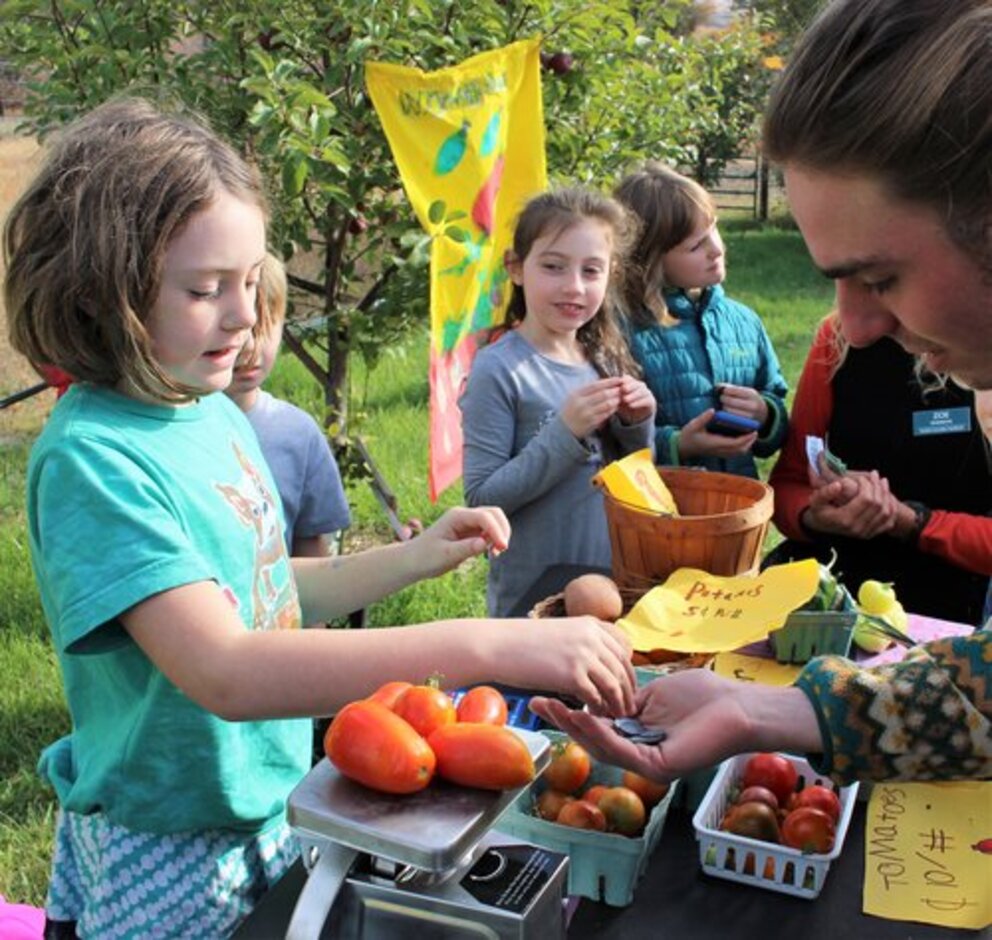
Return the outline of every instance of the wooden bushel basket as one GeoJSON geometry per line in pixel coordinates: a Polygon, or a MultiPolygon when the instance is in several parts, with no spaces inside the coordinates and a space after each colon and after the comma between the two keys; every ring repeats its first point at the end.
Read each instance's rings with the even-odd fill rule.
{"type": "Polygon", "coordinates": [[[672,493],[682,515],[675,517],[648,512],[617,500],[604,489],[604,501],[612,552],[612,575],[620,587],[644,591],[665,580],[673,572],[682,567],[696,568],[715,575],[728,576],[758,573],[766,531],[773,512],[773,491],[768,485],[756,479],[713,471],[658,467],[661,477],[672,493]]]}

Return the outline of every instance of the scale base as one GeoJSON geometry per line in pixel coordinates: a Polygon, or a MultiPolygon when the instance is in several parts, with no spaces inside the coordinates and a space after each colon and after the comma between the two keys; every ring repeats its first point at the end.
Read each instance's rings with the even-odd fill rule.
{"type": "Polygon", "coordinates": [[[388,937],[392,940],[463,940],[476,937],[491,940],[565,940],[564,901],[567,877],[568,857],[491,832],[472,865],[439,882],[434,874],[407,867],[395,879],[378,874],[374,857],[359,854],[345,879],[319,936],[339,940],[369,940],[388,937]]]}

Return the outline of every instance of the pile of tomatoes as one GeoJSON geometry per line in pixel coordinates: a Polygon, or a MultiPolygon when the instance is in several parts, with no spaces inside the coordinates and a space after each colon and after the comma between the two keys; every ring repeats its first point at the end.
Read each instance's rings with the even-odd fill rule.
{"type": "Polygon", "coordinates": [[[508,712],[506,701],[497,689],[487,686],[475,686],[463,696],[456,707],[451,697],[432,681],[419,685],[394,680],[385,684],[367,698],[350,703],[337,714],[325,733],[324,748],[329,761],[346,777],[381,792],[396,794],[414,793],[427,787],[435,775],[459,785],[495,790],[513,789],[532,782],[535,772],[533,759],[524,740],[505,726],[508,712]]]}
{"type": "Polygon", "coordinates": [[[761,752],[752,756],[745,764],[738,793],[721,820],[720,828],[735,834],[795,848],[805,853],[829,853],[833,848],[841,812],[841,802],[834,790],[827,786],[812,784],[797,790],[799,781],[797,769],[785,756],[761,752]]]}
{"type": "Polygon", "coordinates": [[[534,800],[534,814],[546,820],[576,828],[611,832],[633,837],[643,831],[650,808],[663,799],[668,790],[668,784],[659,784],[632,772],[624,771],[622,785],[609,787],[602,784],[589,785],[593,762],[587,751],[574,741],[566,739],[553,744],[551,763],[541,777],[544,788],[534,800]]]}

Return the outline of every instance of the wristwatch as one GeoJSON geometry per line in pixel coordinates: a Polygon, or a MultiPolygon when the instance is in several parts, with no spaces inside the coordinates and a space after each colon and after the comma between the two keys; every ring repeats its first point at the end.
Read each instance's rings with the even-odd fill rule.
{"type": "Polygon", "coordinates": [[[907,537],[907,541],[916,542],[929,521],[932,513],[931,509],[921,502],[912,500],[905,500],[904,504],[914,511],[915,517],[914,528],[907,537]]]}

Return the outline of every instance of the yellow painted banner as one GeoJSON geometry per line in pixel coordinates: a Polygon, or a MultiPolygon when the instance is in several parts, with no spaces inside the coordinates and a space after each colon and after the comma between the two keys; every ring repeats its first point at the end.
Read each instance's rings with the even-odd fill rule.
{"type": "Polygon", "coordinates": [[[865,873],[863,909],[865,913],[895,920],[912,921],[979,930],[992,926],[992,781],[964,781],[949,783],[898,783],[876,784],[872,790],[865,821],[865,873]]]}
{"type": "Polygon", "coordinates": [[[531,39],[476,55],[455,66],[428,73],[412,68],[377,62],[366,63],[366,84],[382,124],[412,208],[426,232],[432,236],[430,286],[431,336],[430,363],[430,444],[429,490],[432,501],[462,475],[462,437],[457,399],[482,332],[502,321],[510,287],[503,262],[504,251],[511,245],[514,220],[527,199],[546,187],[545,139],[540,85],[539,40],[531,39]]]}

